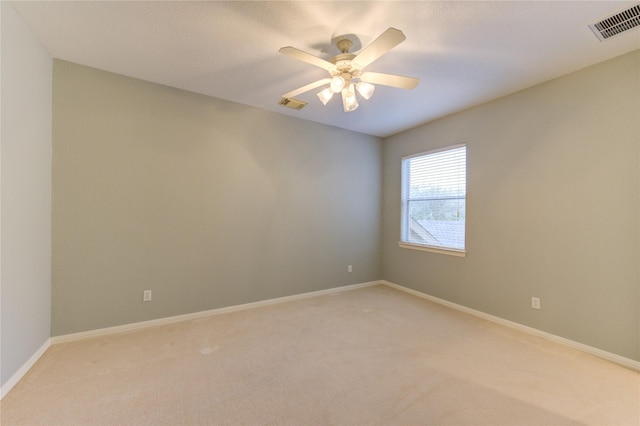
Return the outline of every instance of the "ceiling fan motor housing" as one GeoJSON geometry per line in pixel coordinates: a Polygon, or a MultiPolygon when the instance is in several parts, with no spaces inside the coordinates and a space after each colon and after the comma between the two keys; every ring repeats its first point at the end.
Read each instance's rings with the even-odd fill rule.
{"type": "Polygon", "coordinates": [[[361,70],[353,64],[352,60],[356,55],[347,53],[343,53],[336,56],[330,61],[336,65],[336,71],[330,73],[334,76],[342,76],[345,80],[349,80],[354,77],[359,77],[361,70]]]}

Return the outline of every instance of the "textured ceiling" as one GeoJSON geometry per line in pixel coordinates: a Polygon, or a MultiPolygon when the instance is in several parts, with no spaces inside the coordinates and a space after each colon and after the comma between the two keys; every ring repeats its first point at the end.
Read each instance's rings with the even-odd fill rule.
{"type": "Polygon", "coordinates": [[[318,2],[223,2],[69,2],[52,1],[48,2],[12,2],[15,8],[53,57],[288,115],[383,137],[640,48],[640,27],[600,43],[587,25],[635,2],[555,1],[511,2],[478,1],[318,2]],[[324,106],[317,100],[314,90],[297,97],[310,103],[302,110],[296,111],[278,105],[280,95],[326,76],[326,71],[278,53],[279,48],[290,45],[327,59],[338,53],[331,45],[332,38],[341,34],[355,34],[364,47],[390,26],[401,29],[408,39],[367,67],[367,71],[397,74],[421,78],[419,86],[409,91],[379,86],[370,101],[361,100],[357,111],[344,113],[339,98],[324,106]]]}

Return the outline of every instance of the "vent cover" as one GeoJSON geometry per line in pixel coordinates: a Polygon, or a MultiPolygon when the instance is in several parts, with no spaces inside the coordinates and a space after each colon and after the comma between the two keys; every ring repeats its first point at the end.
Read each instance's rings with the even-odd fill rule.
{"type": "Polygon", "coordinates": [[[308,104],[307,102],[292,98],[282,98],[279,102],[279,104],[289,108],[299,110],[303,108],[308,104]]]}
{"type": "Polygon", "coordinates": [[[639,3],[604,19],[589,26],[599,40],[603,41],[614,36],[631,29],[640,25],[640,3],[639,3]]]}

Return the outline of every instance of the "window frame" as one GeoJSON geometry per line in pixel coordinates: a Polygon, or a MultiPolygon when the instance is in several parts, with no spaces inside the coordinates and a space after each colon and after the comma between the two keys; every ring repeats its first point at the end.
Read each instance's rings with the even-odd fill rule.
{"type": "Polygon", "coordinates": [[[464,142],[405,156],[401,157],[401,223],[399,247],[409,249],[436,253],[461,257],[466,257],[467,250],[466,235],[466,207],[467,193],[466,191],[467,181],[466,177],[467,173],[467,164],[466,160],[467,148],[467,144],[464,142]],[[404,187],[407,182],[406,174],[407,160],[418,157],[421,157],[446,151],[455,150],[454,149],[465,148],[465,189],[464,193],[465,207],[464,236],[464,249],[460,249],[452,247],[430,245],[413,242],[408,241],[408,210],[407,205],[410,200],[407,196],[408,188],[404,187]]]}

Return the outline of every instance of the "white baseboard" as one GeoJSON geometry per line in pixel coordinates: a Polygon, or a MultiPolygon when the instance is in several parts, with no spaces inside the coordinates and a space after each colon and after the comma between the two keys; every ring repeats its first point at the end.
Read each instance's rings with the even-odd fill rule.
{"type": "Polygon", "coordinates": [[[640,362],[609,352],[546,332],[511,321],[479,311],[442,299],[405,287],[383,280],[381,283],[388,286],[428,300],[453,309],[520,331],[579,350],[634,370],[640,371],[640,362]]]}
{"type": "Polygon", "coordinates": [[[362,283],[283,297],[271,299],[199,312],[124,325],[52,337],[46,341],[0,389],[0,401],[18,383],[52,344],[81,340],[88,338],[140,329],[160,325],[173,323],[220,314],[244,310],[291,301],[352,290],[360,288],[382,284],[381,280],[362,283]]]}
{"type": "Polygon", "coordinates": [[[250,309],[265,306],[324,295],[342,292],[370,286],[382,284],[382,281],[367,282],[311,292],[254,302],[187,314],[134,323],[111,327],[57,336],[51,338],[51,344],[56,344],[60,343],[80,340],[88,338],[118,333],[146,328],[154,326],[169,324],[216,315],[250,309]]]}
{"type": "Polygon", "coordinates": [[[9,392],[24,376],[33,366],[40,358],[51,345],[51,339],[47,339],[43,345],[18,369],[0,389],[0,400],[6,396],[9,392]]]}
{"type": "Polygon", "coordinates": [[[243,304],[171,317],[76,333],[53,337],[47,340],[0,389],[0,400],[4,397],[22,378],[52,344],[67,342],[105,335],[118,333],[205,317],[297,300],[336,293],[382,284],[434,302],[439,304],[492,322],[555,342],[596,356],[634,370],[640,371],[640,362],[533,328],[482,312],[402,286],[386,281],[380,280],[294,295],[243,304]]]}

